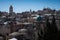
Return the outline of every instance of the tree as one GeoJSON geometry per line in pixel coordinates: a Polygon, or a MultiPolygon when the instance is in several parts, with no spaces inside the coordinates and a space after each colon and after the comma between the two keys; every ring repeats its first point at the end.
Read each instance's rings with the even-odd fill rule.
{"type": "Polygon", "coordinates": [[[41,37],[38,31],[38,40],[41,40],[41,37]]]}
{"type": "Polygon", "coordinates": [[[49,21],[49,18],[47,16],[46,21],[46,27],[45,31],[44,40],[49,40],[50,39],[51,31],[51,25],[49,21]]]}
{"type": "Polygon", "coordinates": [[[2,12],[0,10],[0,18],[2,16],[2,12]]]}
{"type": "Polygon", "coordinates": [[[54,33],[58,32],[58,31],[55,19],[54,15],[51,16],[53,16],[51,24],[52,29],[52,33],[54,33]]]}
{"type": "Polygon", "coordinates": [[[47,17],[46,21],[47,33],[50,34],[51,32],[51,25],[49,21],[49,18],[47,17]]]}

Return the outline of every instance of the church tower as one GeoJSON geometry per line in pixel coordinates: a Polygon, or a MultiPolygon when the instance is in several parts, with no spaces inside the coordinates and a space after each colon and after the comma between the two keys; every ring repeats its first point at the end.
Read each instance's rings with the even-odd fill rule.
{"type": "Polygon", "coordinates": [[[9,12],[11,16],[13,12],[13,6],[11,5],[9,8],[9,12]]]}

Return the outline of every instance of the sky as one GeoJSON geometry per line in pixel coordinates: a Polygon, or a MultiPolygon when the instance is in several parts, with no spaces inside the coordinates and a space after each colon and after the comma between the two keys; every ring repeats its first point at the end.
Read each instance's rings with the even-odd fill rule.
{"type": "Polygon", "coordinates": [[[17,12],[21,12],[28,11],[31,9],[33,11],[42,10],[43,8],[47,8],[48,7],[52,9],[60,10],[60,0],[0,0],[0,11],[4,11],[9,12],[9,8],[11,4],[12,5],[14,10],[13,11],[17,13],[17,12]]]}

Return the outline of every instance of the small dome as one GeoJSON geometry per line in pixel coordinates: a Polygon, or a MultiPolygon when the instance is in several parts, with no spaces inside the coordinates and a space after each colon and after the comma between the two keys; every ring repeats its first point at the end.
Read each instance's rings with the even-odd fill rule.
{"type": "Polygon", "coordinates": [[[37,21],[41,21],[42,19],[42,17],[40,15],[38,18],[37,16],[37,21]]]}

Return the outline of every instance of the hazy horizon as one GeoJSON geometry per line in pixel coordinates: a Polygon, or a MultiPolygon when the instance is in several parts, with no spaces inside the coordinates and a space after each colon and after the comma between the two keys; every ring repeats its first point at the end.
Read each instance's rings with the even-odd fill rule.
{"type": "Polygon", "coordinates": [[[34,11],[41,10],[44,8],[50,7],[48,8],[59,10],[60,8],[60,0],[0,0],[0,11],[4,11],[9,12],[9,8],[11,4],[12,5],[14,10],[14,12],[20,12],[29,11],[31,8],[32,12],[34,9],[34,11]]]}

